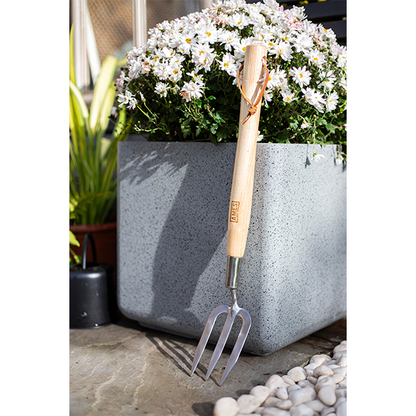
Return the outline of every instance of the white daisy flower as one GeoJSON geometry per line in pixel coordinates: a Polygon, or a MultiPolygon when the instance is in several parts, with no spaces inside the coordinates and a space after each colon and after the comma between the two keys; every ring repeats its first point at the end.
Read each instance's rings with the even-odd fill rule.
{"type": "Polygon", "coordinates": [[[188,82],[185,82],[183,87],[182,87],[180,95],[188,102],[192,99],[197,99],[201,97],[202,97],[203,86],[204,85],[199,82],[192,81],[188,82]]]}
{"type": "Polygon", "coordinates": [[[325,105],[327,110],[330,111],[332,111],[336,109],[336,107],[339,98],[337,93],[334,91],[327,97],[325,105]]]}
{"type": "Polygon", "coordinates": [[[158,82],[155,87],[155,92],[160,95],[164,97],[168,96],[167,95],[168,89],[169,91],[169,86],[165,83],[161,82],[158,82]]]}
{"type": "Polygon", "coordinates": [[[309,55],[309,60],[311,63],[319,68],[322,68],[323,64],[326,62],[323,53],[317,50],[313,50],[309,55]]]}
{"type": "Polygon", "coordinates": [[[281,94],[285,103],[289,103],[297,99],[294,93],[287,89],[285,89],[281,91],[281,94]]]}
{"type": "Polygon", "coordinates": [[[301,91],[304,92],[304,97],[307,102],[313,106],[319,111],[322,112],[323,110],[323,106],[326,102],[321,93],[318,92],[311,88],[309,88],[305,91],[301,91]]]}
{"type": "Polygon", "coordinates": [[[257,143],[258,142],[259,142],[263,140],[264,137],[261,133],[260,135],[260,131],[258,131],[257,143]]]}
{"type": "Polygon", "coordinates": [[[234,26],[238,28],[238,29],[242,29],[249,24],[250,24],[250,20],[249,20],[248,16],[242,13],[236,13],[230,16],[228,21],[230,25],[230,26],[234,26]]]}
{"type": "Polygon", "coordinates": [[[238,67],[235,63],[235,59],[234,58],[231,54],[228,53],[224,54],[222,61],[218,60],[217,61],[221,69],[225,71],[230,75],[236,77],[238,71],[238,67]]]}
{"type": "Polygon", "coordinates": [[[316,153],[313,153],[313,160],[317,162],[318,162],[322,159],[325,158],[325,155],[316,153]]]}
{"type": "Polygon", "coordinates": [[[301,33],[297,38],[295,43],[296,51],[299,52],[306,51],[313,47],[313,40],[309,35],[305,33],[301,33]]]}
{"type": "Polygon", "coordinates": [[[232,31],[225,30],[221,31],[218,37],[218,39],[224,46],[226,51],[230,51],[232,50],[232,46],[233,44],[238,42],[239,35],[237,31],[232,31]]]}
{"type": "Polygon", "coordinates": [[[297,68],[293,67],[290,71],[289,73],[292,77],[295,82],[301,87],[309,85],[311,77],[312,74],[308,71],[306,70],[306,66],[301,67],[303,68],[297,68]]]}

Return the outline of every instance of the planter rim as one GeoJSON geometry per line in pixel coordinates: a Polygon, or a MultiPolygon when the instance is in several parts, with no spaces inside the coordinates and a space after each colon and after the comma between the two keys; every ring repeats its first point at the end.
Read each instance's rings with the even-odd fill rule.
{"type": "Polygon", "coordinates": [[[73,232],[104,232],[110,230],[116,229],[117,227],[117,222],[109,222],[111,223],[98,224],[76,225],[70,225],[70,230],[73,232]]]}

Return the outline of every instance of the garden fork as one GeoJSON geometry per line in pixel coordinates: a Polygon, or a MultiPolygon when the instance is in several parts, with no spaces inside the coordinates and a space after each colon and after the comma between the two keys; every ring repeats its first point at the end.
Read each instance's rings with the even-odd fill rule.
{"type": "Polygon", "coordinates": [[[227,249],[228,261],[227,268],[226,287],[231,290],[232,306],[221,305],[214,309],[209,316],[196,350],[191,373],[192,376],[199,362],[208,341],[217,317],[222,313],[226,313],[227,317],[211,359],[205,380],[209,378],[223,350],[235,319],[238,314],[243,322],[240,332],[226,367],[220,384],[222,384],[238,359],[247,337],[251,324],[251,318],[248,312],[238,306],[236,295],[238,280],[240,260],[244,255],[251,212],[257,139],[261,100],[269,78],[269,73],[265,64],[267,49],[263,45],[253,44],[246,47],[245,60],[237,75],[237,81],[242,94],[240,109],[240,119],[246,115],[244,119],[240,120],[229,208],[227,249]],[[244,67],[242,86],[240,82],[240,73],[244,67]],[[261,75],[264,67],[265,74],[261,75]]]}

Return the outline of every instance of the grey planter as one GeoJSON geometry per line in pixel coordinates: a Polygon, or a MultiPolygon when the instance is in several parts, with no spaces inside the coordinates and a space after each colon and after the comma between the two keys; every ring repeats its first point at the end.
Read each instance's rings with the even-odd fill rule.
{"type": "MultiPolygon", "coordinates": [[[[236,144],[181,143],[121,142],[118,153],[118,301],[123,314],[144,326],[199,339],[210,311],[220,304],[231,304],[230,291],[225,287],[226,267],[227,219],[236,144]]],[[[237,292],[238,304],[251,314],[252,326],[243,350],[258,355],[267,355],[346,316],[346,168],[335,164],[336,146],[319,146],[280,144],[258,144],[252,213],[245,255],[241,261],[239,285],[237,292]],[[312,160],[313,150],[326,157],[318,162],[312,160]]],[[[210,342],[216,342],[225,319],[219,317],[210,342]]],[[[227,345],[234,346],[240,325],[237,319],[227,345]]]]}

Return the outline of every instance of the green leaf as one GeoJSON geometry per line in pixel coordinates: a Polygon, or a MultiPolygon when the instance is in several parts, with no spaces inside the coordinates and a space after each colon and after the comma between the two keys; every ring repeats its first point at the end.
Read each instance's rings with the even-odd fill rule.
{"type": "Polygon", "coordinates": [[[335,126],[333,124],[329,123],[327,123],[326,125],[326,129],[327,128],[329,132],[334,133],[335,131],[335,126]]]}
{"type": "Polygon", "coordinates": [[[98,131],[96,130],[102,128],[101,122],[104,116],[110,117],[111,111],[112,102],[110,107],[108,102],[112,96],[114,101],[114,96],[115,92],[113,92],[114,86],[112,85],[114,81],[114,75],[117,67],[118,59],[110,55],[105,58],[103,63],[95,85],[90,110],[90,126],[94,135],[98,131]],[[109,93],[110,97],[108,97],[109,93]]]}
{"type": "Polygon", "coordinates": [[[289,124],[290,128],[294,130],[298,128],[298,124],[299,126],[298,120],[294,119],[291,119],[289,122],[289,124]]]}
{"type": "Polygon", "coordinates": [[[71,245],[76,245],[74,246],[80,247],[80,244],[73,233],[74,232],[69,231],[69,241],[71,245]]]}
{"type": "Polygon", "coordinates": [[[71,27],[70,34],[70,38],[69,53],[70,51],[69,58],[69,65],[70,63],[69,72],[69,79],[76,85],[75,65],[74,62],[74,42],[73,37],[74,39],[73,28],[73,24],[71,27]]]}

